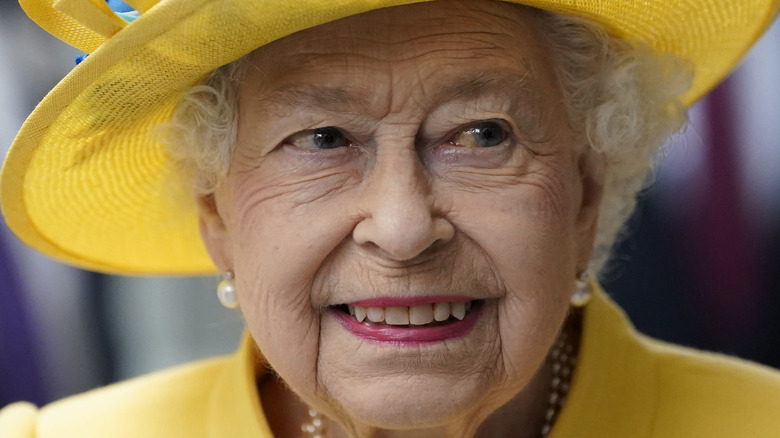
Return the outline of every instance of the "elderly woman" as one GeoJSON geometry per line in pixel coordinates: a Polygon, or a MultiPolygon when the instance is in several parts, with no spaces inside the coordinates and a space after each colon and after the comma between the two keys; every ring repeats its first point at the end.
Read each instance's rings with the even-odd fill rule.
{"type": "Polygon", "coordinates": [[[780,377],[776,372],[738,360],[671,347],[639,336],[593,281],[648,172],[651,154],[685,121],[685,108],[726,74],[780,8],[778,1],[715,2],[621,1],[438,1],[416,4],[395,0],[178,1],[134,0],[130,8],[110,10],[104,2],[25,0],[23,7],[42,27],[91,54],[38,107],[18,136],[2,175],[2,206],[8,222],[23,241],[47,254],[82,267],[116,273],[223,273],[217,294],[224,305],[241,308],[249,332],[235,356],[186,366],[96,391],[39,409],[21,402],[0,411],[1,437],[697,437],[776,437],[780,428],[780,377]]]}

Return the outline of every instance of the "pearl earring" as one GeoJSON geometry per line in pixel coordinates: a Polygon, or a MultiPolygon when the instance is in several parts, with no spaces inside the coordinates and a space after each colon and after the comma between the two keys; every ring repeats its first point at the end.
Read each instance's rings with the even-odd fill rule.
{"type": "Polygon", "coordinates": [[[571,297],[570,302],[573,307],[584,307],[590,300],[592,296],[592,291],[590,285],[590,277],[586,270],[578,275],[575,283],[576,287],[571,297]]]}
{"type": "Polygon", "coordinates": [[[236,295],[236,291],[234,279],[234,274],[232,270],[227,270],[223,275],[223,279],[219,284],[217,288],[217,296],[221,304],[228,309],[234,309],[238,307],[238,301],[236,295]]]}

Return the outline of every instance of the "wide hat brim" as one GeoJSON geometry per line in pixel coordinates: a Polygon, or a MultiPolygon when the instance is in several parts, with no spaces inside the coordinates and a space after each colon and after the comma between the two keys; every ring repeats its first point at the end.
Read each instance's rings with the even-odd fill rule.
{"type": "MultiPolygon", "coordinates": [[[[209,72],[248,53],[258,47],[303,29],[379,8],[416,2],[406,0],[125,0],[143,15],[129,25],[116,17],[103,0],[22,0],[22,7],[43,29],[91,54],[43,99],[22,127],[6,159],[0,181],[0,196],[3,213],[10,228],[29,246],[64,262],[96,271],[131,274],[198,274],[216,271],[199,238],[197,214],[192,194],[182,183],[159,140],[159,126],[168,121],[184,91],[203,80],[209,72]]],[[[779,12],[780,0],[524,0],[515,2],[555,12],[588,18],[602,25],[616,37],[644,42],[656,50],[691,60],[695,75],[692,87],[683,100],[689,105],[725,77],[779,12]]]]}

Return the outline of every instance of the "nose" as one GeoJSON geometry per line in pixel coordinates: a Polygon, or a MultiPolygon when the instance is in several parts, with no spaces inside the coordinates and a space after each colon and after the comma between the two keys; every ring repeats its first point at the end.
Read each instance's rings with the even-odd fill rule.
{"type": "Polygon", "coordinates": [[[370,172],[362,198],[363,218],[353,229],[353,238],[360,245],[374,244],[387,257],[397,261],[406,261],[414,258],[436,243],[449,241],[454,236],[454,228],[450,222],[435,210],[430,179],[415,150],[411,148],[377,155],[373,168],[370,172]]]}

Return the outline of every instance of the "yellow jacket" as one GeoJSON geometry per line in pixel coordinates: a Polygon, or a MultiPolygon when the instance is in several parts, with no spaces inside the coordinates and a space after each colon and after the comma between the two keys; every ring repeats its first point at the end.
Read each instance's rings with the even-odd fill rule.
{"type": "MultiPolygon", "coordinates": [[[[780,438],[780,373],[769,368],[723,356],[680,348],[649,339],[635,332],[624,315],[602,292],[598,292],[586,309],[580,358],[567,403],[549,437],[604,438],[780,438]]],[[[38,409],[27,403],[13,404],[0,411],[0,438],[218,438],[272,438],[255,387],[258,369],[251,339],[246,336],[238,351],[232,356],[190,364],[75,396],[38,409]]]]}

